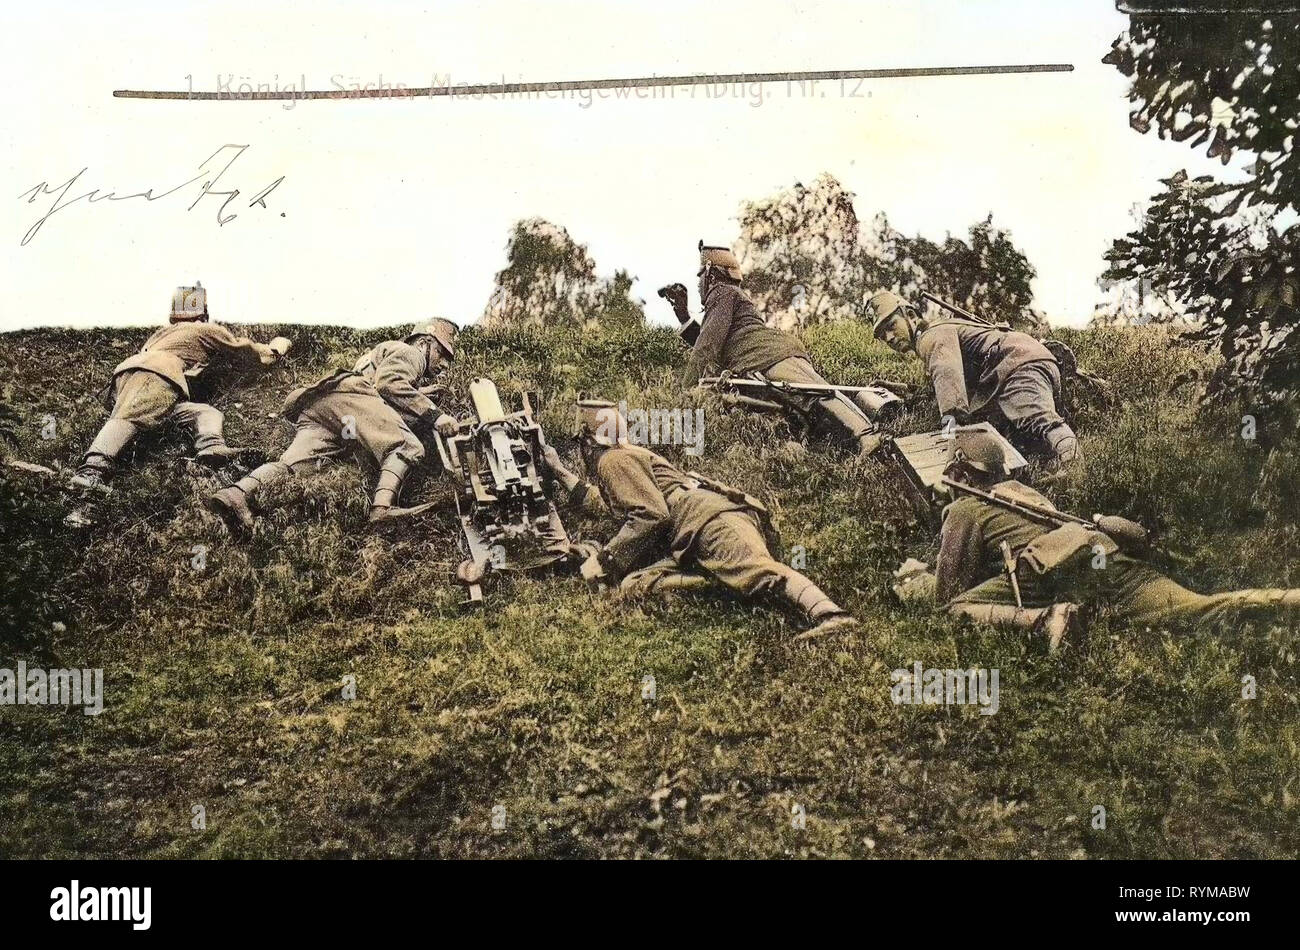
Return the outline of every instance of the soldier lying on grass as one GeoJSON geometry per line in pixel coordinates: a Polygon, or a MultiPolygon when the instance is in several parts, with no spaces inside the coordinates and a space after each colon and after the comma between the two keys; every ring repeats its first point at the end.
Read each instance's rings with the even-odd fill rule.
{"type": "Polygon", "coordinates": [[[1123,518],[1096,516],[1093,520],[1102,531],[1071,522],[1055,529],[1025,512],[1034,509],[1057,510],[1045,496],[1010,477],[1001,445],[984,432],[962,432],[957,435],[953,462],[946,474],[953,481],[1024,507],[1023,512],[966,494],[945,508],[936,568],[936,597],[953,613],[989,623],[1003,623],[1042,631],[1052,651],[1072,631],[1080,630],[1079,608],[1107,609],[1123,619],[1143,624],[1174,622],[1211,623],[1250,613],[1275,616],[1300,609],[1300,589],[1246,589],[1206,595],[1186,589],[1142,560],[1140,528],[1123,518]],[[1015,565],[1014,574],[1003,569],[1006,559],[1015,565]],[[1011,556],[1004,559],[1003,544],[1011,556]]]}
{"type": "Polygon", "coordinates": [[[868,303],[874,316],[873,335],[901,354],[914,353],[921,359],[933,386],[941,417],[951,417],[958,426],[986,418],[1007,433],[1013,444],[1022,451],[1045,458],[1049,467],[1056,469],[1081,459],[1076,433],[1058,412],[1061,396],[1061,371],[1052,353],[1032,336],[1000,326],[948,315],[936,320],[920,320],[912,307],[894,293],[885,291],[875,294],[868,303]]]}
{"type": "MultiPolygon", "coordinates": [[[[797,338],[768,325],[742,289],[739,261],[728,248],[706,246],[700,241],[699,293],[705,311],[697,339],[688,360],[684,383],[694,387],[703,376],[723,371],[742,376],[753,374],[779,382],[827,385],[797,338]]],[[[874,424],[859,406],[841,393],[824,396],[815,394],[803,396],[804,412],[863,456],[873,453],[882,442],[874,424]]],[[[689,319],[686,287],[677,283],[662,290],[681,320],[689,319]]]]}
{"type": "Polygon", "coordinates": [[[372,525],[408,520],[434,507],[432,503],[406,508],[398,506],[403,487],[410,470],[422,460],[426,452],[419,434],[434,428],[452,432],[456,422],[418,388],[421,381],[434,377],[454,359],[455,325],[442,319],[417,327],[403,340],[384,341],[364,355],[351,371],[341,371],[289,393],[281,413],[296,426],[295,437],[278,461],[264,464],[209,499],[209,506],[235,528],[249,531],[255,523],[249,501],[268,484],[295,473],[313,470],[328,460],[359,449],[371,456],[381,469],[369,512],[372,525]]]}
{"type": "Polygon", "coordinates": [[[200,286],[179,289],[174,297],[168,325],[153,334],[140,351],[116,366],[110,388],[111,413],[86,452],[72,480],[73,487],[84,489],[101,488],[116,462],[140,433],[156,428],[171,417],[193,434],[197,461],[216,467],[239,453],[225,443],[223,414],[211,404],[191,399],[191,387],[204,380],[213,364],[224,361],[247,365],[272,365],[288,350],[288,340],[278,339],[270,346],[236,335],[222,325],[210,323],[205,290],[200,286]]]}
{"type": "Polygon", "coordinates": [[[585,546],[581,573],[588,581],[615,584],[622,595],[706,588],[717,582],[748,598],[771,593],[812,625],[799,639],[817,637],[853,626],[857,622],[805,576],[771,556],[775,536],[765,507],[755,498],[692,473],[683,473],[660,455],[626,441],[626,424],[612,403],[586,399],[578,404],[576,426],[589,483],[565,467],[553,447],[544,449],[544,463],[567,490],[571,503],[591,513],[610,514],[621,520],[620,528],[606,544],[585,546]]]}

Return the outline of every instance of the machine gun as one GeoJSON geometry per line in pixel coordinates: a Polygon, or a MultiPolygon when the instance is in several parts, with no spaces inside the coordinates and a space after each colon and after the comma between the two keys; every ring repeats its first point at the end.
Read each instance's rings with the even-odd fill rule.
{"type": "Polygon", "coordinates": [[[833,396],[850,403],[875,423],[889,420],[904,408],[906,398],[911,395],[911,387],[904,383],[887,380],[878,380],[869,385],[853,386],[824,383],[799,383],[769,379],[760,372],[744,376],[723,375],[701,378],[698,386],[722,393],[733,403],[761,411],[796,412],[801,418],[806,414],[801,395],[823,398],[833,396]]]}
{"type": "Polygon", "coordinates": [[[545,443],[541,428],[534,420],[533,397],[523,394],[521,411],[506,413],[494,381],[478,377],[469,387],[473,418],[460,421],[452,436],[435,435],[444,470],[462,480],[455,501],[462,532],[462,546],[466,557],[456,572],[467,588],[466,608],[483,605],[481,581],[489,570],[536,570],[568,559],[569,538],[537,467],[545,443]]]}

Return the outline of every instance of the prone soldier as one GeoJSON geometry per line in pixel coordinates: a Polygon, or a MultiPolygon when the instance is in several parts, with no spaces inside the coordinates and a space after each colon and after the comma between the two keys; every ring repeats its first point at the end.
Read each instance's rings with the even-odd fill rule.
{"type": "Polygon", "coordinates": [[[811,639],[856,625],[856,621],[805,576],[771,556],[775,536],[766,507],[751,496],[693,473],[685,473],[652,451],[625,441],[626,425],[613,403],[597,400],[579,401],[575,424],[589,483],[564,466],[553,446],[545,446],[543,460],[577,507],[593,514],[611,514],[622,521],[619,530],[605,545],[583,547],[582,576],[590,581],[617,584],[620,594],[633,595],[708,587],[717,582],[747,597],[773,593],[812,625],[799,639],[811,639]]]}
{"type": "Polygon", "coordinates": [[[428,511],[433,503],[406,508],[398,506],[408,472],[424,458],[425,448],[419,434],[435,428],[446,433],[455,432],[455,419],[441,410],[419,386],[422,380],[434,377],[454,359],[457,327],[448,320],[440,319],[418,326],[403,340],[385,340],[361,357],[352,370],[336,372],[311,385],[293,390],[285,400],[281,414],[296,426],[295,437],[278,461],[264,464],[209,499],[209,506],[235,528],[251,529],[254,521],[249,502],[267,484],[296,473],[318,468],[325,460],[347,454],[354,446],[373,457],[380,470],[369,513],[371,524],[403,521],[428,511]]]}
{"type": "Polygon", "coordinates": [[[81,489],[100,488],[120,456],[140,433],[156,428],[171,417],[193,434],[197,462],[217,466],[240,453],[225,443],[222,413],[212,405],[191,399],[191,390],[215,362],[224,360],[247,365],[273,365],[289,348],[289,340],[277,337],[269,346],[235,334],[220,324],[210,323],[205,289],[200,285],[176,289],[168,324],[152,335],[139,352],[118,364],[106,393],[112,413],[86,451],[71,483],[81,489]]]}
{"type": "Polygon", "coordinates": [[[965,425],[985,415],[1002,416],[1012,442],[1021,450],[1045,457],[1053,469],[1081,459],[1077,436],[1058,411],[1061,392],[1061,370],[1051,352],[1035,338],[1007,327],[950,314],[935,320],[921,320],[914,308],[893,292],[883,291],[870,298],[874,336],[901,354],[915,353],[922,361],[935,391],[940,417],[951,417],[957,425],[965,425]]]}
{"type": "Polygon", "coordinates": [[[1079,606],[1108,608],[1122,619],[1145,624],[1172,622],[1214,622],[1246,612],[1269,614],[1300,609],[1300,589],[1247,589],[1204,595],[1182,586],[1144,562],[1145,531],[1133,522],[1116,516],[1095,516],[1090,522],[1058,511],[1041,493],[1009,477],[1005,456],[997,440],[984,431],[958,432],[946,482],[961,496],[945,508],[936,568],[936,597],[953,613],[989,623],[1004,623],[1044,632],[1052,650],[1071,632],[1079,630],[1079,606]]]}
{"type": "MultiPolygon", "coordinates": [[[[829,385],[813,366],[804,346],[792,335],[768,326],[741,287],[741,272],[738,259],[728,248],[703,245],[700,241],[699,292],[705,313],[685,371],[684,385],[696,386],[702,377],[717,370],[739,375],[758,374],[763,378],[785,383],[829,385]]],[[[858,405],[840,393],[803,395],[799,398],[805,412],[852,445],[862,456],[874,452],[882,441],[872,421],[858,405]]],[[[682,323],[690,321],[686,288],[676,283],[660,290],[682,323]]]]}

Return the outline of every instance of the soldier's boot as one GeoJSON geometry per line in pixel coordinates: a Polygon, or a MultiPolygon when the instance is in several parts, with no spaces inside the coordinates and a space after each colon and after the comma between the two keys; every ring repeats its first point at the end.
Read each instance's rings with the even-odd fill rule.
{"type": "Polygon", "coordinates": [[[880,447],[883,440],[875,425],[858,404],[841,393],[819,404],[826,410],[834,425],[839,426],[857,448],[857,456],[861,459],[865,459],[874,454],[880,447]]]}
{"type": "Polygon", "coordinates": [[[788,578],[783,589],[783,597],[806,616],[811,626],[793,639],[797,641],[815,639],[857,627],[858,623],[854,617],[838,605],[814,583],[800,574],[788,578]]]}
{"type": "Polygon", "coordinates": [[[83,489],[106,489],[103,483],[118,457],[129,445],[141,429],[138,425],[127,420],[110,418],[106,421],[88,449],[71,481],[72,486],[83,489]]]}
{"type": "Polygon", "coordinates": [[[704,575],[692,572],[679,572],[665,574],[656,580],[647,590],[656,593],[662,592],[667,593],[708,589],[713,586],[713,581],[704,575]]]}
{"type": "Polygon", "coordinates": [[[213,494],[207,501],[208,508],[220,516],[232,529],[250,531],[254,525],[254,518],[250,504],[251,497],[266,484],[290,474],[289,466],[281,462],[270,462],[260,466],[232,485],[213,494]]]}
{"type": "Polygon", "coordinates": [[[1006,625],[1042,634],[1048,639],[1048,653],[1054,653],[1068,636],[1077,636],[1081,630],[1077,604],[1059,603],[1043,608],[1023,608],[1012,605],[983,603],[958,603],[949,608],[950,613],[966,616],[978,622],[994,625],[1006,625]]]}
{"type": "Polygon", "coordinates": [[[411,467],[407,461],[394,453],[385,458],[381,470],[369,513],[370,524],[377,526],[402,523],[425,513],[436,506],[433,502],[406,508],[400,507],[399,502],[403,486],[411,467]]]}
{"type": "Polygon", "coordinates": [[[196,442],[196,450],[195,460],[201,463],[215,468],[223,465],[232,459],[240,458],[245,454],[244,450],[231,447],[223,442],[218,445],[213,445],[199,449],[196,442]]]}
{"type": "Polygon", "coordinates": [[[1049,454],[1048,467],[1053,470],[1059,470],[1080,461],[1082,457],[1077,436],[1073,429],[1066,422],[1060,422],[1046,432],[1044,438],[1049,454]]]}
{"type": "Polygon", "coordinates": [[[225,442],[223,426],[224,415],[213,407],[210,410],[197,414],[194,420],[195,433],[194,444],[196,461],[214,468],[222,466],[232,459],[239,458],[244,454],[243,450],[231,447],[225,442]]]}

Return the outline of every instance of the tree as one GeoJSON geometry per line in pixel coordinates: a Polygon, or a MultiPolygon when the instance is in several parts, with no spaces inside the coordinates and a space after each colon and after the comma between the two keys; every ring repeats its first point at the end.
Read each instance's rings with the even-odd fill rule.
{"type": "Polygon", "coordinates": [[[776,325],[786,329],[860,315],[860,265],[858,261],[858,220],[853,205],[853,196],[833,177],[823,172],[810,189],[799,183],[766,199],[744,203],[740,214],[741,234],[736,248],[748,289],[757,307],[776,325]]]}
{"type": "Polygon", "coordinates": [[[892,228],[883,214],[877,214],[865,228],[859,222],[852,195],[831,175],[822,173],[810,188],[799,184],[768,198],[742,205],[738,253],[747,286],[757,306],[775,326],[790,328],[841,319],[865,319],[869,297],[878,290],[890,289],[913,301],[926,289],[983,315],[1008,320],[1019,327],[1042,327],[1041,318],[1032,308],[1033,267],[1005,231],[993,225],[992,216],[970,227],[969,243],[949,235],[940,245],[922,237],[908,237],[892,228]]]}
{"type": "MultiPolygon", "coordinates": [[[[1166,291],[1157,290],[1149,277],[1118,279],[1103,275],[1096,283],[1105,296],[1095,305],[1090,327],[1138,326],[1150,324],[1177,324],[1186,329],[1186,307],[1166,291]]],[[[1145,226],[1147,218],[1145,206],[1137,202],[1130,208],[1130,216],[1139,229],[1145,226]]]]}
{"type": "Polygon", "coordinates": [[[1225,180],[1179,172],[1161,181],[1165,188],[1153,198],[1141,226],[1112,244],[1105,279],[1144,281],[1183,304],[1199,324],[1193,335],[1217,348],[1225,360],[1211,384],[1210,395],[1242,394],[1263,402],[1300,391],[1299,283],[1294,264],[1300,248],[1300,228],[1283,222],[1294,217],[1300,192],[1300,169],[1294,155],[1294,135],[1299,126],[1300,74],[1293,52],[1300,47],[1300,16],[1253,14],[1146,16],[1135,14],[1104,60],[1130,78],[1131,127],[1144,134],[1155,128],[1158,135],[1199,147],[1226,166],[1240,153],[1236,174],[1225,180]]]}
{"type": "Polygon", "coordinates": [[[539,218],[517,221],[507,245],[507,266],[496,275],[496,285],[482,318],[483,326],[562,325],[621,325],[644,322],[643,301],[632,299],[630,291],[635,278],[621,269],[609,281],[597,278],[595,264],[584,246],[574,241],[566,229],[539,218]]]}
{"type": "Polygon", "coordinates": [[[1023,253],[1016,248],[1008,232],[994,226],[991,215],[969,229],[969,244],[949,235],[940,246],[920,236],[911,240],[910,256],[924,276],[918,291],[926,290],[978,314],[1008,321],[1017,328],[1042,330],[1047,328],[1042,318],[1032,307],[1033,295],[1030,283],[1037,273],[1023,253]]]}

